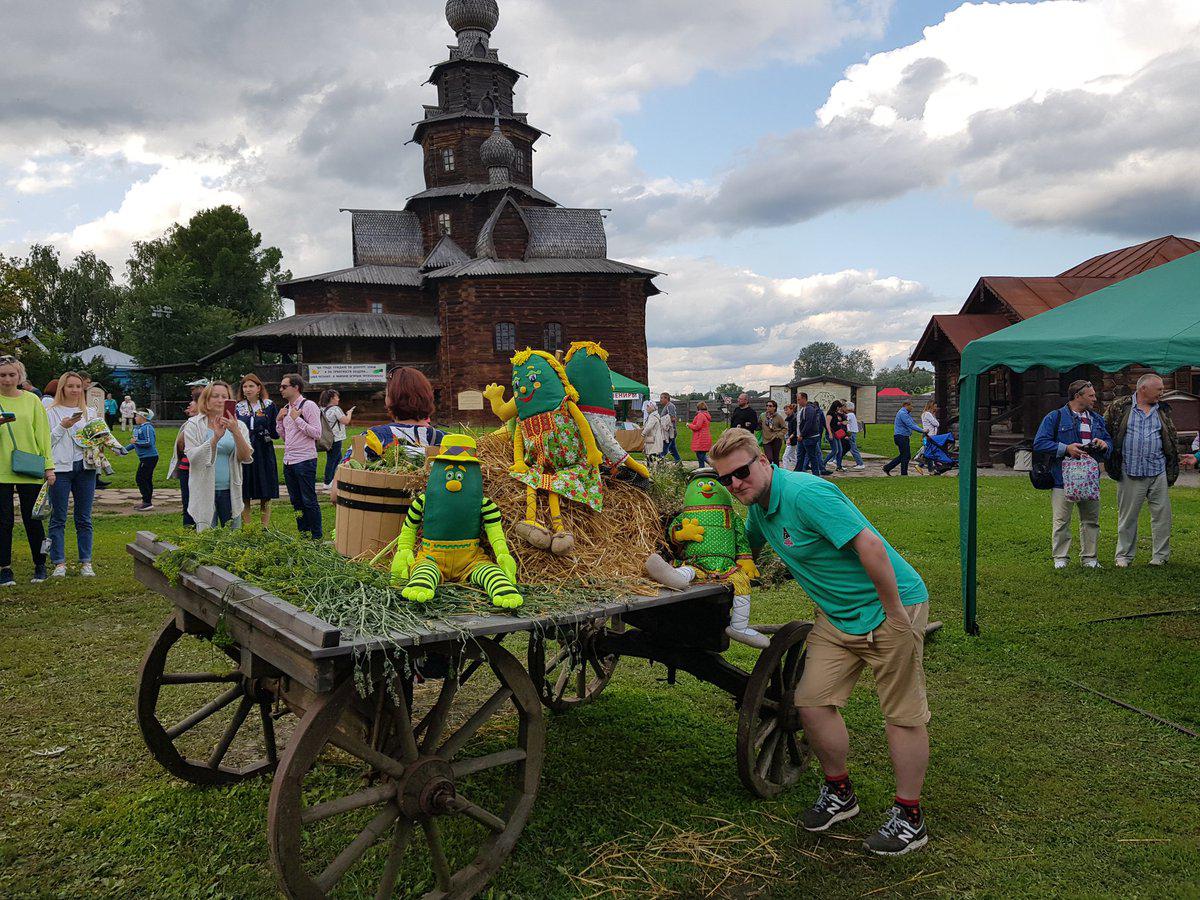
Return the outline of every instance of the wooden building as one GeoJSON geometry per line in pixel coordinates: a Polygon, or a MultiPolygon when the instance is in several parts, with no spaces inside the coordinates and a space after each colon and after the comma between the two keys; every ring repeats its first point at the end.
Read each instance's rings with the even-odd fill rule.
{"type": "Polygon", "coordinates": [[[598,340],[609,350],[611,367],[641,382],[647,381],[646,300],[657,292],[653,271],[609,259],[601,210],[566,208],[534,188],[534,146],[544,134],[514,109],[514,88],[521,74],[501,60],[489,43],[500,14],[495,0],[449,0],[445,14],[458,39],[446,59],[434,65],[429,81],[437,90],[437,104],[427,106],[412,139],[423,151],[425,189],[409,197],[402,209],[350,209],[351,266],[280,284],[280,296],[293,300],[296,315],[234,335],[234,347],[284,354],[285,366],[339,380],[343,406],[356,404],[367,420],[384,418],[378,368],[412,364],[428,374],[436,390],[438,420],[445,423],[489,421],[480,391],[490,382],[507,383],[511,378],[510,356],[520,348],[563,350],[574,340],[598,340]]]}
{"type": "MultiPolygon", "coordinates": [[[[943,411],[942,420],[954,423],[958,417],[958,386],[962,349],[970,342],[1127,278],[1200,249],[1200,242],[1171,235],[1096,256],[1052,277],[981,277],[956,315],[933,315],[909,360],[933,363],[935,371],[935,398],[943,411]]],[[[1006,459],[1013,446],[1032,438],[1045,414],[1063,404],[1067,384],[1082,377],[1096,385],[1102,404],[1129,392],[1144,369],[1134,368],[1107,374],[1095,367],[1086,366],[1066,372],[1054,372],[1039,366],[1021,374],[1002,369],[991,371],[987,389],[980,392],[978,446],[989,448],[980,457],[980,466],[1006,459]]],[[[1200,367],[1163,374],[1167,389],[1193,394],[1200,393],[1200,367]]]]}

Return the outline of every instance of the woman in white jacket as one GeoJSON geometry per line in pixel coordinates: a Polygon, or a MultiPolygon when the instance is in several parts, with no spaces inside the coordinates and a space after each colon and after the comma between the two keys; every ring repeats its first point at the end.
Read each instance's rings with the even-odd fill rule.
{"type": "Polygon", "coordinates": [[[644,444],[643,450],[647,463],[652,461],[663,454],[666,441],[667,431],[670,427],[671,418],[660,415],[657,406],[652,400],[644,409],[645,418],[642,429],[644,444]]]}
{"type": "Polygon", "coordinates": [[[252,461],[253,453],[246,425],[225,410],[225,402],[232,399],[231,387],[225,381],[212,381],[205,387],[197,401],[199,412],[184,425],[184,449],[189,462],[189,496],[188,513],[195,520],[197,532],[231,523],[234,528],[240,527],[243,504],[242,493],[242,465],[252,461]]]}

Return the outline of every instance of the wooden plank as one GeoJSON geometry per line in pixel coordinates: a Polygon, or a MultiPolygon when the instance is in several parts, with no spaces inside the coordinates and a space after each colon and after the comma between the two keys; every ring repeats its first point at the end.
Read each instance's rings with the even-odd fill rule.
{"type": "Polygon", "coordinates": [[[199,566],[194,574],[224,593],[232,600],[247,606],[305,642],[316,647],[336,647],[340,643],[341,630],[288,602],[252,585],[248,582],[217,566],[199,566]]]}

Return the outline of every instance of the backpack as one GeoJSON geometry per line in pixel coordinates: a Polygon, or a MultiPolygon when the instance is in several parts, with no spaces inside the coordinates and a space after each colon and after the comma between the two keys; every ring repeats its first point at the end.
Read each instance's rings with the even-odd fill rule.
{"type": "Polygon", "coordinates": [[[327,452],[331,450],[335,442],[332,428],[325,413],[328,410],[320,410],[321,431],[320,436],[316,441],[316,450],[323,452],[327,452]]]}
{"type": "MultiPolygon", "coordinates": [[[[1032,456],[1032,467],[1029,473],[1030,480],[1034,488],[1040,490],[1049,490],[1054,488],[1053,464],[1057,457],[1054,452],[1033,451],[1032,456]]],[[[1061,409],[1056,411],[1055,428],[1054,432],[1056,436],[1061,423],[1061,409]]]]}

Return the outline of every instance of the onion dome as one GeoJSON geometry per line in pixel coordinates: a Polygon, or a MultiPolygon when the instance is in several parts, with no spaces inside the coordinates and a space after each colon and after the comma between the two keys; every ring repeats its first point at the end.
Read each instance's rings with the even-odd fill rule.
{"type": "Polygon", "coordinates": [[[499,12],[497,0],[447,0],[445,12],[447,21],[456,34],[468,30],[482,31],[490,34],[498,24],[499,12]]]}
{"type": "Polygon", "coordinates": [[[491,136],[482,143],[480,150],[482,161],[489,167],[502,167],[511,168],[516,156],[517,151],[513,143],[502,133],[497,123],[491,136]]]}

